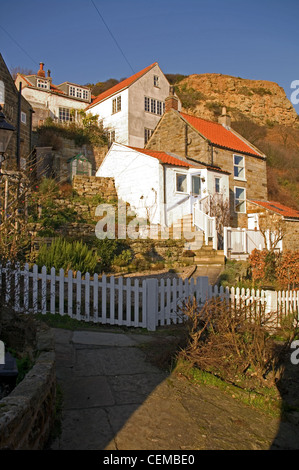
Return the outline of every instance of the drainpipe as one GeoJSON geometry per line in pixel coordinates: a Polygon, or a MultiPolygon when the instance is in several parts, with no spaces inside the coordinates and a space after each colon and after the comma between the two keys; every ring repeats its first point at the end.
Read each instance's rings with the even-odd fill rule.
{"type": "Polygon", "coordinates": [[[213,146],[211,142],[212,141],[208,141],[208,143],[210,146],[210,152],[211,162],[211,166],[214,166],[214,161],[213,150],[213,146]]]}

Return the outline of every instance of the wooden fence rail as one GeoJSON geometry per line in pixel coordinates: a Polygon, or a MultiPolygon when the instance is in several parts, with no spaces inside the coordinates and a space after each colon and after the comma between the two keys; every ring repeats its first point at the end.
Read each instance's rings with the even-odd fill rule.
{"type": "Polygon", "coordinates": [[[104,324],[146,328],[150,331],[154,331],[158,326],[181,323],[183,319],[180,309],[184,301],[195,298],[199,305],[203,305],[210,298],[220,298],[225,299],[235,306],[245,305],[251,313],[255,307],[277,312],[280,318],[289,314],[299,314],[299,291],[280,292],[264,291],[234,288],[226,288],[209,285],[207,276],[184,281],[180,278],[164,279],[149,278],[145,279],[116,277],[96,274],[90,276],[87,272],[84,276],[79,272],[68,271],[66,274],[62,268],[57,273],[54,267],[48,272],[45,266],[39,271],[37,264],[31,268],[26,263],[23,268],[19,266],[0,266],[0,286],[2,298],[18,312],[48,313],[64,315],[82,321],[104,324]]]}

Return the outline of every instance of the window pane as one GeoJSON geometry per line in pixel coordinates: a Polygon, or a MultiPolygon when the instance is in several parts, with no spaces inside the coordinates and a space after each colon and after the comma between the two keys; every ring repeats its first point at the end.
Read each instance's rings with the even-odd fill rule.
{"type": "Polygon", "coordinates": [[[117,111],[121,111],[121,96],[118,96],[117,99],[117,111]]]}
{"type": "Polygon", "coordinates": [[[243,166],[243,157],[241,156],[234,156],[234,161],[235,165],[239,165],[243,166]]]}
{"type": "Polygon", "coordinates": [[[182,174],[177,174],[176,177],[176,182],[177,182],[176,186],[176,190],[179,192],[187,192],[187,176],[182,174]]]}
{"type": "Polygon", "coordinates": [[[156,113],[156,101],[155,99],[151,99],[151,111],[152,113],[156,113]]]}
{"type": "Polygon", "coordinates": [[[235,211],[238,212],[245,213],[246,209],[245,202],[246,195],[245,190],[244,188],[235,188],[235,211]]]}
{"type": "Polygon", "coordinates": [[[196,195],[199,195],[201,191],[201,181],[199,176],[193,176],[192,179],[192,193],[196,195]]]}
{"type": "Polygon", "coordinates": [[[116,99],[113,99],[112,104],[112,113],[116,113],[116,99]]]}
{"type": "Polygon", "coordinates": [[[245,178],[244,163],[244,157],[240,156],[234,155],[234,177],[243,179],[245,178]]]}
{"type": "Polygon", "coordinates": [[[239,199],[245,199],[245,189],[243,188],[236,188],[236,198],[239,199]]]}
{"type": "Polygon", "coordinates": [[[215,192],[218,193],[220,192],[220,178],[215,178],[215,192]]]}
{"type": "Polygon", "coordinates": [[[148,97],[145,97],[145,111],[149,112],[150,110],[150,101],[148,97]]]}

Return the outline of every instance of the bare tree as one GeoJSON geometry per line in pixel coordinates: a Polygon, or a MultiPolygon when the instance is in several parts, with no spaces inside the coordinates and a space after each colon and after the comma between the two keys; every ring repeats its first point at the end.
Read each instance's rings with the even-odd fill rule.
{"type": "Polygon", "coordinates": [[[206,201],[204,205],[204,211],[211,217],[216,217],[216,228],[218,235],[218,241],[220,246],[223,246],[223,241],[224,227],[229,226],[230,222],[230,212],[229,199],[225,197],[224,193],[213,193],[215,194],[210,194],[206,201]]]}
{"type": "Polygon", "coordinates": [[[284,219],[280,216],[270,212],[266,211],[259,214],[259,229],[264,239],[265,248],[269,253],[273,253],[277,247],[279,242],[282,241],[286,233],[286,223],[284,219]]]}

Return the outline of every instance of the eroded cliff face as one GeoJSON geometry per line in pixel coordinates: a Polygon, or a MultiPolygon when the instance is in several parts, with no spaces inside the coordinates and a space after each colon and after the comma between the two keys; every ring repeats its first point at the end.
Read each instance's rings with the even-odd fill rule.
{"type": "Polygon", "coordinates": [[[292,104],[288,99],[284,90],[278,84],[269,81],[244,79],[220,74],[204,74],[198,75],[194,74],[189,76],[178,83],[178,91],[182,101],[183,110],[209,120],[217,120],[217,116],[221,113],[222,106],[226,106],[227,110],[231,116],[232,121],[242,120],[248,118],[260,125],[279,124],[286,126],[292,126],[296,122],[297,114],[292,104]]]}

